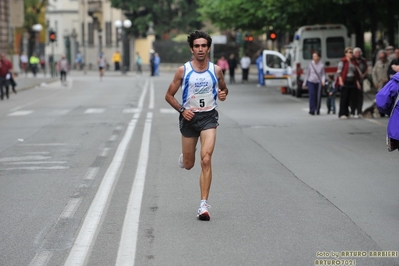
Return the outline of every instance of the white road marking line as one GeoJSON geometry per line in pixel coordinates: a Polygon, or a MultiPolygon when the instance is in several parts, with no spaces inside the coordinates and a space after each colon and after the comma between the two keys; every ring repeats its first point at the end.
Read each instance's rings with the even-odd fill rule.
{"type": "Polygon", "coordinates": [[[68,146],[73,145],[77,146],[81,144],[76,144],[60,143],[34,143],[32,144],[18,144],[21,146],[68,146]]]}
{"type": "Polygon", "coordinates": [[[125,108],[124,110],[123,108],[123,113],[137,113],[141,111],[139,108],[125,108]]]}
{"type": "Polygon", "coordinates": [[[121,131],[123,128],[123,126],[118,126],[114,129],[117,131],[121,131]]]}
{"type": "Polygon", "coordinates": [[[109,153],[110,149],[111,148],[105,147],[105,149],[104,147],[99,155],[101,157],[107,157],[109,153]]]}
{"type": "Polygon", "coordinates": [[[153,80],[151,80],[150,87],[150,92],[149,107],[150,111],[152,109],[154,109],[154,85],[153,80]]]}
{"type": "Polygon", "coordinates": [[[8,114],[7,116],[23,116],[28,115],[34,112],[31,110],[22,110],[20,111],[16,111],[8,114]]]}
{"type": "Polygon", "coordinates": [[[45,160],[53,158],[49,156],[37,155],[27,155],[29,156],[13,157],[5,157],[0,159],[0,162],[12,162],[28,160],[45,160]]]}
{"type": "Polygon", "coordinates": [[[134,181],[130,194],[124,221],[122,233],[117,256],[116,265],[121,266],[134,266],[136,250],[138,230],[139,226],[139,220],[144,187],[149,154],[150,140],[152,120],[152,113],[148,112],[146,120],[141,145],[138,164],[134,181]]]}
{"type": "Polygon", "coordinates": [[[0,168],[0,171],[20,170],[33,170],[31,171],[40,170],[61,170],[68,169],[71,167],[65,166],[58,166],[44,167],[34,166],[30,167],[26,166],[28,167],[18,167],[4,168],[0,168]]]}
{"type": "Polygon", "coordinates": [[[46,155],[51,153],[49,152],[43,151],[45,152],[27,152],[24,154],[38,155],[36,154],[46,155]]]}
{"type": "Polygon", "coordinates": [[[23,162],[14,162],[4,163],[2,164],[9,165],[26,165],[43,164],[65,164],[68,162],[64,161],[43,161],[31,162],[27,162],[21,161],[23,162]]]}
{"type": "Polygon", "coordinates": [[[42,251],[36,254],[35,256],[29,264],[29,266],[43,266],[47,265],[52,255],[52,252],[50,251],[44,250],[46,251],[42,251]]]}
{"type": "MultiPolygon", "coordinates": [[[[111,194],[112,188],[116,179],[120,169],[123,165],[128,146],[133,136],[134,132],[140,113],[136,113],[129,124],[123,137],[118,147],[113,159],[106,172],[95,196],[86,215],[81,228],[64,265],[67,266],[73,266],[84,265],[89,254],[89,251],[92,245],[102,216],[104,212],[111,194]]],[[[144,86],[140,99],[144,99],[146,91],[144,86]]]]}
{"type": "Polygon", "coordinates": [[[118,136],[119,135],[111,135],[108,141],[111,141],[112,142],[117,140],[118,136]]]}
{"type": "Polygon", "coordinates": [[[149,80],[147,79],[143,88],[143,92],[140,97],[139,100],[138,105],[138,107],[141,111],[143,108],[144,102],[148,87],[149,83],[149,80]]]}
{"type": "Polygon", "coordinates": [[[63,93],[63,91],[59,91],[61,92],[58,92],[48,96],[48,97],[41,98],[30,102],[24,105],[16,107],[10,110],[10,112],[14,112],[21,109],[34,104],[41,101],[48,100],[46,99],[51,98],[57,96],[59,94],[63,93]]]}
{"type": "Polygon", "coordinates": [[[87,180],[91,180],[95,179],[96,176],[99,171],[99,167],[91,167],[87,172],[84,179],[87,180]]]}
{"type": "Polygon", "coordinates": [[[99,114],[104,113],[105,109],[103,108],[90,108],[88,109],[83,113],[88,114],[99,114]]]}
{"type": "Polygon", "coordinates": [[[82,201],[82,198],[71,198],[68,203],[65,207],[59,218],[62,219],[67,219],[72,217],[73,216],[80,205],[82,201]]]}
{"type": "Polygon", "coordinates": [[[160,111],[161,113],[166,114],[176,114],[177,112],[175,109],[171,108],[161,108],[160,111]]]}

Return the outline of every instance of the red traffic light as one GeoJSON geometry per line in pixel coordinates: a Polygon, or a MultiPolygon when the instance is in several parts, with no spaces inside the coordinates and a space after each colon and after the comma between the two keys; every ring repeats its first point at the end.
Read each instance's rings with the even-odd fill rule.
{"type": "Polygon", "coordinates": [[[252,42],[254,39],[252,35],[246,35],[244,38],[245,41],[248,42],[252,42]]]}
{"type": "Polygon", "coordinates": [[[269,39],[274,41],[275,40],[277,39],[277,35],[274,31],[270,31],[269,34],[269,39]]]}
{"type": "Polygon", "coordinates": [[[55,42],[56,40],[56,33],[54,32],[50,32],[49,34],[49,38],[51,42],[55,42]]]}

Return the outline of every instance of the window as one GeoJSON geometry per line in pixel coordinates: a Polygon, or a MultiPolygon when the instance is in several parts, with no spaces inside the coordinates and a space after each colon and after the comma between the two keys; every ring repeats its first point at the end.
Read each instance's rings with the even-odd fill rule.
{"type": "Polygon", "coordinates": [[[111,47],[112,45],[112,22],[106,22],[105,27],[105,42],[107,47],[111,47]]]}
{"type": "Polygon", "coordinates": [[[320,38],[306,38],[308,39],[304,39],[303,50],[303,58],[311,60],[312,58],[312,54],[317,51],[318,51],[321,53],[322,53],[321,48],[321,42],[320,38]]]}
{"type": "Polygon", "coordinates": [[[89,22],[88,25],[88,45],[93,46],[94,44],[94,24],[91,22],[89,22]]]}
{"type": "Polygon", "coordinates": [[[284,68],[282,59],[278,56],[277,55],[267,54],[266,57],[266,63],[269,68],[279,69],[284,68]]]}
{"type": "Polygon", "coordinates": [[[343,37],[328,37],[326,41],[327,53],[327,57],[330,58],[340,58],[344,56],[345,45],[345,41],[343,37]]]}

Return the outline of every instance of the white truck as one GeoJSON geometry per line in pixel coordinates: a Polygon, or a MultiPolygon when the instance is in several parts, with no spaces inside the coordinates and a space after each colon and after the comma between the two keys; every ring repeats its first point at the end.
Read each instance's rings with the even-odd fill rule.
{"type": "Polygon", "coordinates": [[[321,61],[325,64],[326,75],[334,75],[337,70],[337,66],[340,60],[344,55],[345,46],[349,46],[350,40],[347,29],[343,24],[332,24],[330,25],[312,25],[300,27],[295,33],[292,43],[286,47],[286,57],[276,51],[266,50],[263,51],[263,67],[265,82],[266,86],[277,86],[286,87],[288,92],[294,96],[301,97],[303,93],[307,93],[307,88],[303,88],[303,78],[308,66],[312,59],[312,54],[318,50],[321,54],[321,61]]]}

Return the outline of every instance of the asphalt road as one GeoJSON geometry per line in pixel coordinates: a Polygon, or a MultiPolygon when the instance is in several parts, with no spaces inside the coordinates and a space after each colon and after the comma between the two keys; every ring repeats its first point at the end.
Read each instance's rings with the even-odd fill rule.
{"type": "Polygon", "coordinates": [[[385,131],[387,119],[359,119],[339,120],[336,115],[326,115],[324,99],[321,116],[309,116],[307,98],[297,98],[281,94],[278,88],[257,88],[255,82],[229,85],[230,93],[226,101],[219,103],[219,123],[216,147],[213,158],[213,180],[209,202],[211,206],[211,222],[203,222],[195,219],[199,201],[199,150],[195,167],[189,171],[180,169],[176,164],[181,148],[177,114],[164,100],[165,91],[174,74],[162,72],[160,77],[138,76],[132,73],[125,76],[109,72],[101,82],[94,71],[85,75],[74,71],[66,87],[57,82],[19,92],[0,104],[0,265],[14,266],[77,265],[332,265],[398,265],[399,235],[397,228],[399,217],[399,181],[396,167],[398,152],[389,153],[385,146],[385,131]]]}

